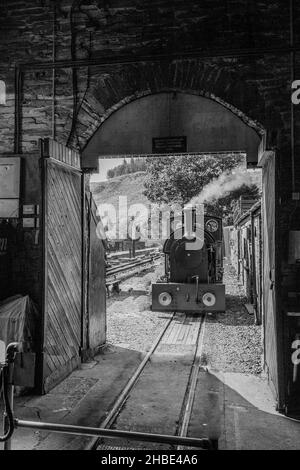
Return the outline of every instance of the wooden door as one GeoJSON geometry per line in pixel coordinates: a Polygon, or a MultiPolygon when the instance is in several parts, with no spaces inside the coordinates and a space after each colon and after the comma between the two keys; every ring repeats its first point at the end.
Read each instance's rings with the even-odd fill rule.
{"type": "Polygon", "coordinates": [[[43,354],[43,391],[46,392],[71,372],[80,362],[80,351],[82,336],[82,240],[83,235],[82,224],[82,193],[81,174],[78,154],[56,143],[46,140],[43,149],[44,197],[43,211],[44,229],[44,323],[43,354]]]}
{"type": "Polygon", "coordinates": [[[276,308],[276,268],[277,252],[276,235],[277,215],[276,210],[277,206],[276,195],[276,173],[275,156],[273,152],[269,152],[264,162],[263,169],[263,194],[262,209],[263,253],[263,305],[265,366],[267,371],[270,385],[279,405],[281,397],[281,387],[280,364],[282,352],[280,348],[280,337],[281,333],[276,308]]]}
{"type": "Polygon", "coordinates": [[[88,233],[86,248],[87,252],[86,260],[87,264],[87,286],[86,290],[87,294],[86,319],[87,319],[85,344],[87,349],[93,353],[97,351],[100,347],[104,345],[106,340],[106,270],[105,261],[106,241],[101,237],[104,233],[100,218],[97,214],[97,208],[95,202],[91,193],[86,196],[87,233],[88,233]]]}

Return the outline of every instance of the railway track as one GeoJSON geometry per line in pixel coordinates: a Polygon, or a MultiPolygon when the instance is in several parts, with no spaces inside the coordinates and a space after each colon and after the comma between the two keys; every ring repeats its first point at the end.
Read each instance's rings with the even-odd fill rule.
{"type": "MultiPolygon", "coordinates": [[[[210,449],[216,449],[218,445],[217,439],[200,436],[189,436],[189,425],[193,409],[195,394],[201,363],[202,346],[205,326],[205,316],[173,314],[167,314],[170,315],[148,352],[131,377],[113,405],[105,418],[100,424],[100,428],[105,429],[116,428],[120,430],[133,430],[139,432],[153,432],[152,425],[156,434],[160,434],[162,439],[158,445],[161,449],[162,444],[168,448],[174,448],[175,443],[170,447],[164,439],[165,435],[187,438],[203,438],[203,448],[210,449]],[[153,397],[163,401],[169,397],[171,412],[168,414],[168,405],[162,407],[167,416],[161,416],[161,423],[153,425],[151,416],[147,416],[144,423],[145,409],[150,413],[157,406],[153,397]],[[176,356],[179,351],[183,352],[184,361],[180,364],[180,356],[176,356]],[[176,395],[176,406],[170,402],[176,395]],[[160,377],[158,381],[155,377],[156,371],[160,377]],[[127,418],[131,416],[135,417],[133,421],[127,418]],[[177,361],[171,358],[174,353],[177,361]]],[[[116,447],[109,447],[103,438],[93,438],[87,446],[87,450],[118,449],[134,448],[129,440],[121,440],[116,447]]],[[[185,447],[177,445],[176,449],[184,449],[185,447]]],[[[151,447],[157,451],[158,447],[151,447]]]]}
{"type": "Polygon", "coordinates": [[[117,284],[128,278],[133,276],[138,273],[144,269],[149,265],[149,267],[152,266],[155,260],[160,258],[161,254],[157,253],[150,256],[132,261],[127,262],[111,267],[106,270],[106,288],[112,285],[117,284]]]}

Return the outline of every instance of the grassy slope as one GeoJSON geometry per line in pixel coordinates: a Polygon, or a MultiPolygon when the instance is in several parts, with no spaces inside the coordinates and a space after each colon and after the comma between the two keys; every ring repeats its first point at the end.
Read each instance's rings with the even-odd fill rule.
{"type": "Polygon", "coordinates": [[[92,183],[91,185],[91,189],[93,193],[96,204],[110,203],[118,206],[118,196],[127,196],[127,204],[129,205],[138,203],[149,204],[148,199],[143,194],[144,188],[143,184],[145,173],[143,172],[138,172],[129,174],[116,177],[104,182],[92,183]]]}

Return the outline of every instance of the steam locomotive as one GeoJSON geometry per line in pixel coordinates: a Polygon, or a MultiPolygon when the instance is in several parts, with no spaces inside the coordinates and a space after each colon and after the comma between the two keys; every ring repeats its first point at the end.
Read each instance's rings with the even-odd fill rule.
{"type": "Polygon", "coordinates": [[[192,232],[187,234],[183,225],[178,228],[173,228],[168,239],[164,241],[163,250],[165,257],[165,274],[157,282],[152,284],[152,311],[176,311],[192,313],[221,312],[225,311],[225,286],[222,282],[223,276],[223,265],[222,218],[204,214],[204,227],[197,227],[193,220],[192,232]],[[193,246],[191,242],[197,242],[197,238],[202,238],[202,243],[193,246]]]}

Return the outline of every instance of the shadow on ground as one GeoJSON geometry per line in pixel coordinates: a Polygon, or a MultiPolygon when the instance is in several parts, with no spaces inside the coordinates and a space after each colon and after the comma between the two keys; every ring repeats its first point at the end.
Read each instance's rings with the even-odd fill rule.
{"type": "MultiPolygon", "coordinates": [[[[201,370],[198,378],[195,399],[188,434],[197,437],[205,436],[219,438],[220,449],[300,449],[300,423],[283,417],[274,411],[274,403],[265,381],[258,377],[250,375],[201,370]]],[[[98,426],[105,417],[119,394],[140,362],[142,356],[140,352],[116,347],[108,347],[97,357],[97,361],[93,367],[75,371],[61,384],[44,397],[30,397],[16,399],[16,416],[21,418],[90,426],[98,426]]],[[[149,366],[133,391],[122,412],[121,419],[123,429],[169,433],[176,430],[176,422],[168,429],[166,423],[171,424],[169,413],[172,408],[174,415],[181,409],[183,396],[178,395],[182,366],[178,355],[175,360],[160,361],[149,366]],[[167,387],[163,379],[167,377],[167,387]]],[[[21,429],[16,431],[13,441],[13,449],[66,449],[75,450],[85,448],[90,438],[55,434],[21,429]]],[[[109,440],[109,445],[118,447],[145,448],[168,448],[155,445],[109,440]]]]}

